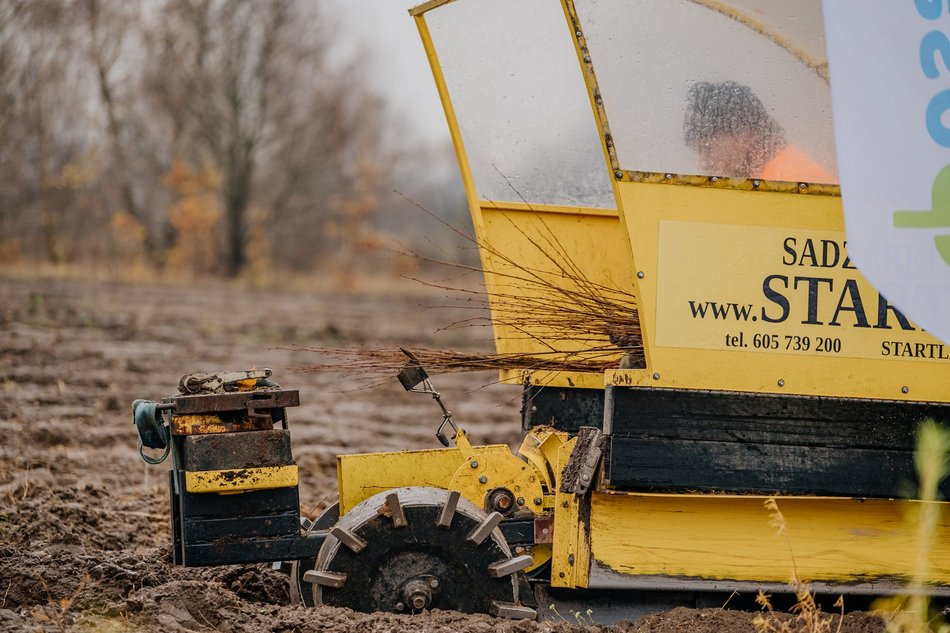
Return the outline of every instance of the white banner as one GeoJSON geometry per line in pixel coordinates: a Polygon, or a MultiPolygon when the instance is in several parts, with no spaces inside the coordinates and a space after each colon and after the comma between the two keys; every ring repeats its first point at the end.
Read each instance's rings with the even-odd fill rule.
{"type": "Polygon", "coordinates": [[[824,10],[837,150],[849,253],[859,269],[889,301],[918,324],[946,342],[950,342],[950,5],[947,0],[824,0],[824,10]]]}

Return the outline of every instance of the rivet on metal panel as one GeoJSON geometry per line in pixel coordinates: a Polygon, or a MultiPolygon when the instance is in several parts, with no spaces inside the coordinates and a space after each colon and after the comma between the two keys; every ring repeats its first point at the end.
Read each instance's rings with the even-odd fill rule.
{"type": "Polygon", "coordinates": [[[799,183],[799,189],[803,190],[807,189],[808,186],[807,183],[799,183]]]}
{"type": "Polygon", "coordinates": [[[752,183],[754,188],[758,188],[760,185],[760,181],[758,180],[753,180],[752,183]]]}
{"type": "Polygon", "coordinates": [[[483,475],[479,477],[479,481],[482,485],[483,484],[487,483],[487,477],[483,475]]]}
{"type": "Polygon", "coordinates": [[[542,504],[542,500],[540,497],[536,497],[533,501],[535,505],[540,505],[542,504]]]}
{"type": "Polygon", "coordinates": [[[579,30],[578,29],[575,33],[576,37],[580,38],[581,36],[582,38],[582,32],[579,30]]]}
{"type": "Polygon", "coordinates": [[[591,57],[589,56],[584,56],[584,58],[583,59],[585,63],[591,63],[591,57]]]}
{"type": "Polygon", "coordinates": [[[622,179],[623,175],[623,172],[619,170],[618,170],[614,172],[615,177],[618,179],[622,179]]]}
{"type": "Polygon", "coordinates": [[[711,182],[718,182],[718,177],[716,176],[712,176],[710,179],[711,182]]]}
{"type": "Polygon", "coordinates": [[[780,379],[776,382],[779,387],[783,387],[785,384],[785,383],[784,379],[780,379]]]}
{"type": "Polygon", "coordinates": [[[655,372],[652,377],[653,377],[654,380],[659,380],[660,378],[660,374],[659,372],[655,372]]]}
{"type": "Polygon", "coordinates": [[[645,273],[642,271],[638,271],[637,274],[638,279],[642,279],[645,277],[645,273]]]}
{"type": "Polygon", "coordinates": [[[523,506],[525,502],[524,498],[522,497],[518,497],[517,500],[517,504],[523,506]]]}
{"type": "Polygon", "coordinates": [[[666,172],[665,177],[667,180],[671,180],[672,179],[672,175],[671,173],[667,173],[666,172]]]}
{"type": "Polygon", "coordinates": [[[909,393],[909,387],[905,386],[903,386],[901,390],[903,394],[905,394],[909,393]]]}
{"type": "Polygon", "coordinates": [[[472,460],[470,463],[471,468],[476,469],[478,466],[478,461],[476,460],[472,460]]]}
{"type": "Polygon", "coordinates": [[[574,554],[570,554],[569,553],[568,560],[569,565],[573,566],[575,562],[575,559],[574,554]]]}

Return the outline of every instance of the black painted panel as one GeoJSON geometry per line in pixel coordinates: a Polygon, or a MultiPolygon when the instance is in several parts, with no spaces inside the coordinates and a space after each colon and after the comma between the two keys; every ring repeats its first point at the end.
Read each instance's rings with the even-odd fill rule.
{"type": "Polygon", "coordinates": [[[260,516],[231,518],[199,519],[185,517],[184,523],[184,540],[189,545],[211,542],[223,539],[239,539],[298,536],[300,529],[300,514],[295,510],[290,512],[260,516]]]}
{"type": "Polygon", "coordinates": [[[211,544],[186,545],[184,549],[184,564],[188,567],[297,560],[315,558],[325,539],[325,533],[316,533],[309,537],[300,537],[273,539],[229,540],[211,544]]]}
{"type": "MultiPolygon", "coordinates": [[[[914,497],[916,480],[912,458],[916,431],[922,419],[931,418],[950,427],[950,405],[834,398],[632,388],[612,388],[614,399],[611,433],[605,465],[605,477],[611,486],[627,489],[707,491],[837,495],[867,497],[914,497]]],[[[950,494],[950,482],[942,492],[950,494]]]]}
{"type": "Polygon", "coordinates": [[[549,426],[575,435],[581,427],[591,427],[602,428],[604,413],[604,391],[600,389],[585,389],[527,386],[523,394],[522,417],[523,430],[527,430],[536,426],[549,426]]]}
{"type": "MultiPolygon", "coordinates": [[[[612,486],[630,489],[659,490],[683,490],[799,494],[869,497],[914,497],[916,487],[912,451],[854,448],[844,449],[827,447],[683,440],[644,439],[615,436],[610,439],[609,456],[605,463],[605,475],[612,486]]],[[[945,482],[942,491],[946,497],[950,493],[950,482],[945,482]]]]}
{"type": "Polygon", "coordinates": [[[655,389],[612,388],[615,399],[611,433],[615,436],[754,443],[912,450],[919,421],[929,417],[950,425],[950,406],[941,404],[753,394],[655,389]]]}
{"type": "Polygon", "coordinates": [[[195,435],[185,437],[182,443],[182,459],[183,469],[187,471],[204,471],[292,465],[290,432],[285,429],[269,430],[195,435]]]}

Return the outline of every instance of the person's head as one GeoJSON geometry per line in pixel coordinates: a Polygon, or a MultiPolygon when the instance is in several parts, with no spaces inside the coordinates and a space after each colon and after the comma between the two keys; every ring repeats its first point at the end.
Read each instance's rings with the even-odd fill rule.
{"type": "Polygon", "coordinates": [[[770,115],[760,100],[748,86],[733,81],[717,82],[696,82],[688,89],[684,128],[685,143],[699,155],[702,169],[712,175],[748,178],[758,174],[771,158],[786,145],[782,128],[770,115]]]}

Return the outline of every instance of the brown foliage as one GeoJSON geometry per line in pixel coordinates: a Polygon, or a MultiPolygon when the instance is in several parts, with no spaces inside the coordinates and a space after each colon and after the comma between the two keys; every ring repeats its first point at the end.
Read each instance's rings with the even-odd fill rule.
{"type": "Polygon", "coordinates": [[[299,0],[164,0],[148,5],[117,0],[9,0],[0,4],[0,244],[0,262],[26,259],[35,262],[107,264],[119,268],[148,265],[192,272],[240,274],[249,266],[256,277],[276,263],[298,270],[310,270],[334,249],[326,227],[332,222],[358,243],[373,233],[365,228],[387,183],[380,166],[382,104],[359,73],[326,59],[334,21],[323,4],[299,0]],[[279,243],[279,263],[271,256],[279,243]]]}

